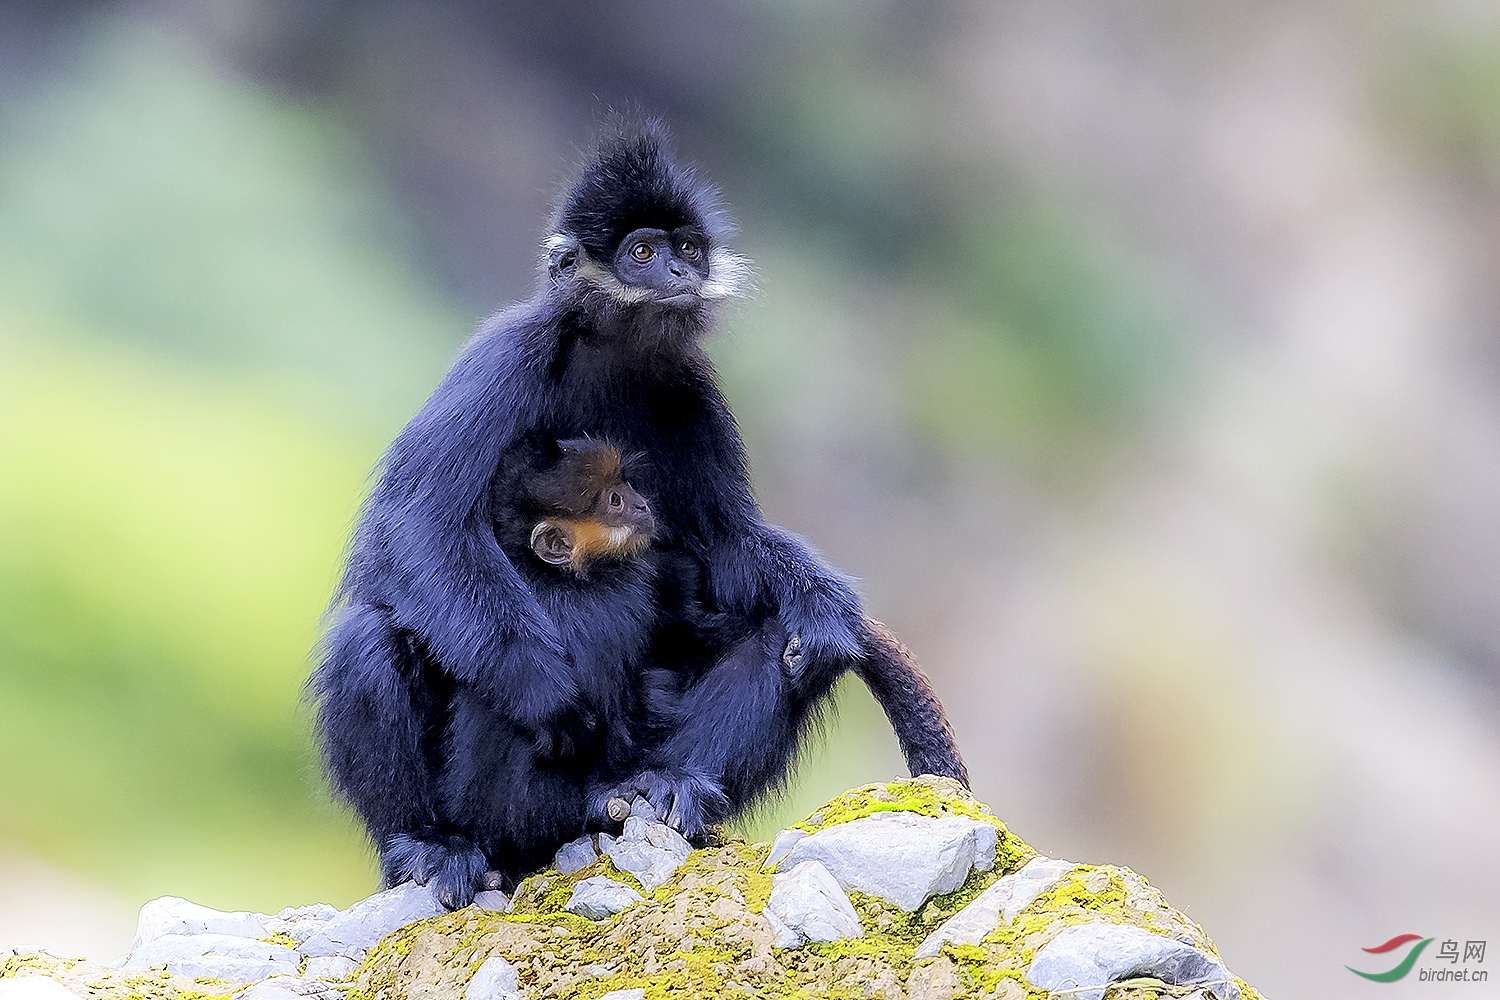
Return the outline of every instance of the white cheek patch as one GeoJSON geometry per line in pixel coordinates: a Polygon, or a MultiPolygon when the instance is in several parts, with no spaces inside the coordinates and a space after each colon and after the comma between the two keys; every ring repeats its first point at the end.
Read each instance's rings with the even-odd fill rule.
{"type": "Polygon", "coordinates": [[[601,266],[580,249],[576,273],[580,279],[592,285],[607,295],[624,304],[633,304],[646,301],[652,296],[648,289],[630,287],[619,281],[613,273],[601,266]]]}
{"type": "Polygon", "coordinates": [[[620,282],[612,272],[598,264],[573,238],[564,233],[553,233],[543,239],[544,259],[562,250],[571,249],[576,253],[576,263],[573,270],[578,279],[592,286],[597,290],[623,304],[633,304],[643,302],[650,298],[651,294],[648,290],[629,287],[620,282]]]}
{"type": "Polygon", "coordinates": [[[723,247],[715,247],[709,256],[709,276],[699,288],[701,298],[713,300],[741,296],[749,291],[753,274],[753,265],[750,260],[723,247]]]}
{"type": "Polygon", "coordinates": [[[625,546],[630,539],[634,532],[632,528],[628,526],[622,526],[609,529],[608,537],[608,542],[610,546],[617,549],[625,546]]]}

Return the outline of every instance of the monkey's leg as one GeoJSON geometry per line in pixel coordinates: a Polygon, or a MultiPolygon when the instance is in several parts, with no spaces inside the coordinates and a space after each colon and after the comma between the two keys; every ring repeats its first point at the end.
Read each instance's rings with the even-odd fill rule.
{"type": "MultiPolygon", "coordinates": [[[[548,761],[539,756],[533,732],[497,710],[479,693],[462,685],[454,692],[440,784],[440,811],[448,830],[466,837],[508,886],[549,863],[558,847],[585,834],[584,786],[589,766],[588,761],[548,761]]],[[[465,905],[483,885],[484,868],[452,868],[432,882],[441,899],[446,892],[465,905]]]]}
{"type": "MultiPolygon", "coordinates": [[[[341,611],[326,639],[323,658],[310,683],[317,703],[316,731],[329,777],[338,795],[352,805],[363,820],[380,854],[383,878],[388,886],[411,878],[424,883],[448,864],[455,848],[441,833],[436,796],[437,775],[433,766],[434,742],[440,736],[446,692],[435,690],[436,673],[425,669],[424,659],[412,639],[395,625],[388,608],[358,603],[341,611]]],[[[467,855],[461,845],[456,854],[467,855]]]]}
{"type": "Polygon", "coordinates": [[[842,669],[812,664],[794,681],[786,675],[782,659],[788,636],[779,621],[772,619],[733,647],[730,652],[684,692],[678,710],[679,725],[673,735],[652,754],[655,789],[645,789],[651,802],[688,836],[697,836],[707,826],[743,811],[761,795],[785,781],[801,741],[817,720],[819,711],[842,669]],[[670,805],[658,800],[665,792],[673,797],[670,805]],[[715,787],[722,792],[722,799],[710,793],[715,787]]]}
{"type": "Polygon", "coordinates": [[[854,668],[883,709],[892,726],[906,760],[910,775],[934,774],[952,778],[969,787],[968,773],[944,710],[928,679],[890,629],[875,619],[867,619],[866,655],[854,668]]]}

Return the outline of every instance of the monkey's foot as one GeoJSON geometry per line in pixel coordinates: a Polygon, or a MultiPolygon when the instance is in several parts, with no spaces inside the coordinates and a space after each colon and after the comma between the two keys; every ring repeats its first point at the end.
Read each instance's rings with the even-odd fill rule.
{"type": "Polygon", "coordinates": [[[691,841],[701,840],[711,825],[727,817],[730,803],[718,783],[707,777],[674,771],[645,771],[629,780],[597,791],[592,797],[592,811],[596,820],[608,818],[617,822],[618,804],[633,802],[637,796],[644,797],[655,812],[658,820],[676,829],[691,841]]]}
{"type": "Polygon", "coordinates": [[[450,910],[470,905],[475,894],[489,886],[489,864],[485,854],[465,838],[458,836],[440,836],[433,839],[423,839],[404,834],[396,834],[389,838],[381,855],[381,866],[387,885],[395,885],[408,880],[430,886],[437,901],[450,910]]]}

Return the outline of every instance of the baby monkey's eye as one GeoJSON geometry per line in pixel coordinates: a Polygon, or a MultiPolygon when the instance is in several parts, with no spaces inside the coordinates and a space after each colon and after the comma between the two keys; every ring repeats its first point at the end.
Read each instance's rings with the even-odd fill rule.
{"type": "Polygon", "coordinates": [[[637,260],[643,262],[649,261],[653,255],[653,251],[649,244],[641,242],[634,245],[631,249],[631,255],[637,260]]]}
{"type": "Polygon", "coordinates": [[[618,507],[622,506],[622,496],[617,492],[611,492],[609,496],[610,506],[613,507],[618,507]]]}
{"type": "Polygon", "coordinates": [[[699,255],[699,250],[696,244],[691,241],[683,241],[679,248],[680,253],[688,260],[697,260],[699,255]]]}

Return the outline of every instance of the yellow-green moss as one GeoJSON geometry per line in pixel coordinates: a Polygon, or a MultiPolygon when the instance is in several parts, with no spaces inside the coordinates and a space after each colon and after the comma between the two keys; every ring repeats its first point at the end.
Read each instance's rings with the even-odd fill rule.
{"type": "Polygon", "coordinates": [[[269,936],[259,939],[264,942],[279,945],[296,949],[299,943],[295,938],[285,932],[278,932],[269,936]]]}
{"type": "Polygon", "coordinates": [[[853,789],[831,800],[794,828],[813,833],[832,825],[844,823],[880,812],[903,811],[936,817],[959,815],[993,823],[1003,830],[1004,826],[985,806],[975,800],[954,780],[926,777],[871,784],[853,789]]]}
{"type": "Polygon", "coordinates": [[[222,1000],[240,988],[239,984],[210,979],[189,980],[174,976],[164,970],[124,970],[90,964],[76,958],[62,958],[44,953],[31,953],[24,955],[10,955],[0,965],[0,980],[33,976],[44,976],[87,991],[89,996],[102,1000],[222,1000]]]}
{"type": "Polygon", "coordinates": [[[932,817],[963,816],[993,825],[997,830],[996,869],[1001,875],[1014,871],[1038,853],[1010,831],[984,804],[977,801],[957,781],[931,776],[865,785],[836,797],[794,827],[812,834],[829,827],[884,812],[909,812],[932,817]]]}

